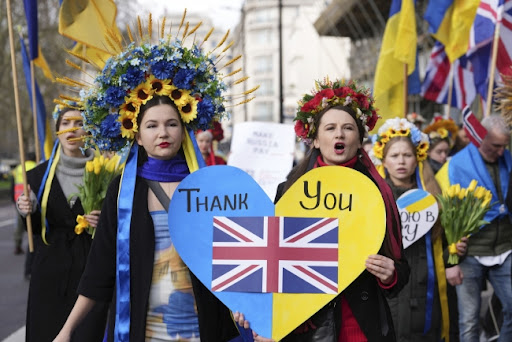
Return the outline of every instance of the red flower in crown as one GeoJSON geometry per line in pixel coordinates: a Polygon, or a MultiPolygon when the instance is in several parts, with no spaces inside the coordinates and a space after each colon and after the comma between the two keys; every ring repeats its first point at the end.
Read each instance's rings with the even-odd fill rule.
{"type": "Polygon", "coordinates": [[[297,136],[298,137],[305,140],[306,139],[308,138],[309,130],[310,125],[306,123],[306,124],[301,121],[302,120],[297,120],[295,124],[295,132],[297,136]]]}
{"type": "Polygon", "coordinates": [[[316,82],[316,87],[312,94],[306,94],[299,103],[303,105],[299,109],[296,117],[295,132],[300,139],[307,142],[310,141],[315,130],[311,126],[314,116],[322,109],[337,106],[348,106],[358,113],[356,120],[360,120],[366,131],[372,130],[375,126],[379,118],[373,105],[374,101],[369,90],[363,87],[358,87],[355,82],[351,81],[347,82],[339,79],[332,83],[328,78],[320,82],[316,82]]]}

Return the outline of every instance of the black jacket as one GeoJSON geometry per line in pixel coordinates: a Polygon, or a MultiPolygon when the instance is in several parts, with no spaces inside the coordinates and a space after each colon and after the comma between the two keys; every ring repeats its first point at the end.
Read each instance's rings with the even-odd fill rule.
{"type": "MultiPolygon", "coordinates": [[[[137,177],[134,193],[133,206],[134,210],[131,218],[130,241],[130,301],[131,305],[130,318],[130,341],[145,341],[145,335],[146,319],[153,268],[155,247],[155,236],[153,222],[148,209],[148,185],[142,178],[137,177]]],[[[96,301],[111,302],[108,329],[108,341],[113,341],[114,324],[115,320],[116,284],[116,247],[117,225],[117,200],[119,189],[119,177],[113,181],[108,190],[86,268],[79,287],[79,293],[96,301]]],[[[214,295],[191,274],[192,282],[198,313],[201,342],[221,342],[230,340],[238,335],[238,331],[231,317],[230,312],[214,295]]]]}
{"type": "MultiPolygon", "coordinates": [[[[77,290],[80,279],[85,267],[91,243],[91,236],[85,232],[78,236],[74,231],[77,215],[83,215],[84,211],[79,199],[71,209],[56,176],[54,177],[49,195],[46,214],[47,224],[46,238],[49,245],[43,243],[41,233],[42,229],[40,207],[35,213],[31,215],[31,219],[35,249],[34,251],[27,309],[26,332],[26,341],[49,342],[55,338],[64,324],[77,298],[77,290]]],[[[73,335],[72,341],[82,341],[87,342],[102,341],[103,337],[108,306],[99,304],[93,310],[73,335]]],[[[33,192],[37,194],[47,167],[48,161],[27,172],[27,178],[33,192]]]]}
{"type": "MultiPolygon", "coordinates": [[[[332,301],[310,318],[311,322],[304,333],[293,332],[286,336],[282,341],[291,342],[337,342],[341,325],[341,296],[345,296],[353,314],[359,325],[369,342],[391,342],[396,340],[390,311],[385,297],[395,297],[408,281],[410,270],[402,252],[402,259],[399,263],[395,263],[397,278],[396,284],[390,289],[385,290],[380,287],[376,278],[366,270],[357,278],[339,295],[332,301]]],[[[369,173],[359,160],[353,168],[373,180],[369,173]]],[[[284,182],[278,186],[275,202],[279,200],[283,194],[284,182]]],[[[401,229],[401,227],[394,227],[394,229],[401,229]]]]}

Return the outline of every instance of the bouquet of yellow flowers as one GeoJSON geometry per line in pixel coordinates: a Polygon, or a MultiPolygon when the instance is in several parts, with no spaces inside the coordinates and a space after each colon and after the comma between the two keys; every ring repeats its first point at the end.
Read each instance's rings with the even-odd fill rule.
{"type": "Polygon", "coordinates": [[[492,196],[491,192],[482,186],[476,186],[478,181],[472,180],[467,188],[461,188],[459,184],[452,185],[441,195],[437,196],[441,209],[440,217],[442,226],[444,227],[446,239],[449,245],[449,256],[448,263],[453,264],[458,264],[459,260],[457,253],[456,244],[460,241],[462,237],[468,237],[472,234],[478,231],[480,226],[490,223],[482,219],[486,212],[490,209],[492,196]]]}
{"type": "MultiPolygon", "coordinates": [[[[84,175],[84,180],[83,185],[78,186],[79,191],[78,195],[80,199],[85,213],[88,214],[95,210],[100,210],[102,206],[109,184],[115,177],[121,173],[122,168],[119,164],[120,158],[117,154],[110,158],[106,158],[102,155],[100,156],[96,156],[93,160],[86,163],[86,169],[84,175]]],[[[95,232],[95,228],[91,227],[85,217],[79,214],[76,219],[75,233],[80,234],[85,230],[94,237],[95,232]]]]}

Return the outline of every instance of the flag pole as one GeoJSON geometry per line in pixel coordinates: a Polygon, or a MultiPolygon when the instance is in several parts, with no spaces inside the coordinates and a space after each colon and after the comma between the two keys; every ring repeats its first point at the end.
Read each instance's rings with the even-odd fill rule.
{"type": "Polygon", "coordinates": [[[32,59],[30,62],[31,84],[32,102],[33,124],[34,135],[35,141],[36,161],[39,165],[41,158],[41,153],[39,139],[38,131],[37,108],[36,91],[35,82],[35,76],[34,63],[32,59]]]}
{"type": "MultiPolygon", "coordinates": [[[[15,105],[19,148],[20,160],[22,168],[22,172],[24,189],[24,195],[29,198],[28,188],[25,164],[25,159],[22,127],[20,110],[18,89],[17,85],[18,83],[17,79],[15,55],[13,32],[10,0],[6,0],[6,4],[8,24],[9,40],[10,46],[12,70],[15,105]]],[[[30,252],[34,252],[31,218],[28,214],[26,218],[29,247],[30,252]]]]}
{"type": "Polygon", "coordinates": [[[453,82],[454,78],[453,63],[450,63],[449,82],[448,96],[446,110],[445,114],[445,118],[448,119],[450,116],[450,112],[453,94],[453,82]]]}
{"type": "Polygon", "coordinates": [[[494,84],[494,78],[496,70],[496,65],[498,49],[499,41],[500,29],[502,18],[503,6],[501,6],[498,12],[498,19],[496,24],[494,37],[493,41],[493,45],[491,61],[491,69],[489,77],[489,82],[487,96],[487,103],[486,110],[484,114],[486,116],[491,115],[492,105],[492,100],[494,84]]]}
{"type": "Polygon", "coordinates": [[[408,112],[408,67],[407,63],[404,63],[404,106],[404,116],[406,119],[408,112]]]}

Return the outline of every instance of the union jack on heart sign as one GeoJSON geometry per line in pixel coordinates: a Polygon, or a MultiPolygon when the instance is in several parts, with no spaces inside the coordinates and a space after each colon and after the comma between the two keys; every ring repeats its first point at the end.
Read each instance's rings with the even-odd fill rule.
{"type": "Polygon", "coordinates": [[[211,287],[212,291],[219,291],[273,293],[317,293],[338,294],[338,218],[258,217],[221,217],[215,216],[213,220],[212,282],[211,287]]]}

